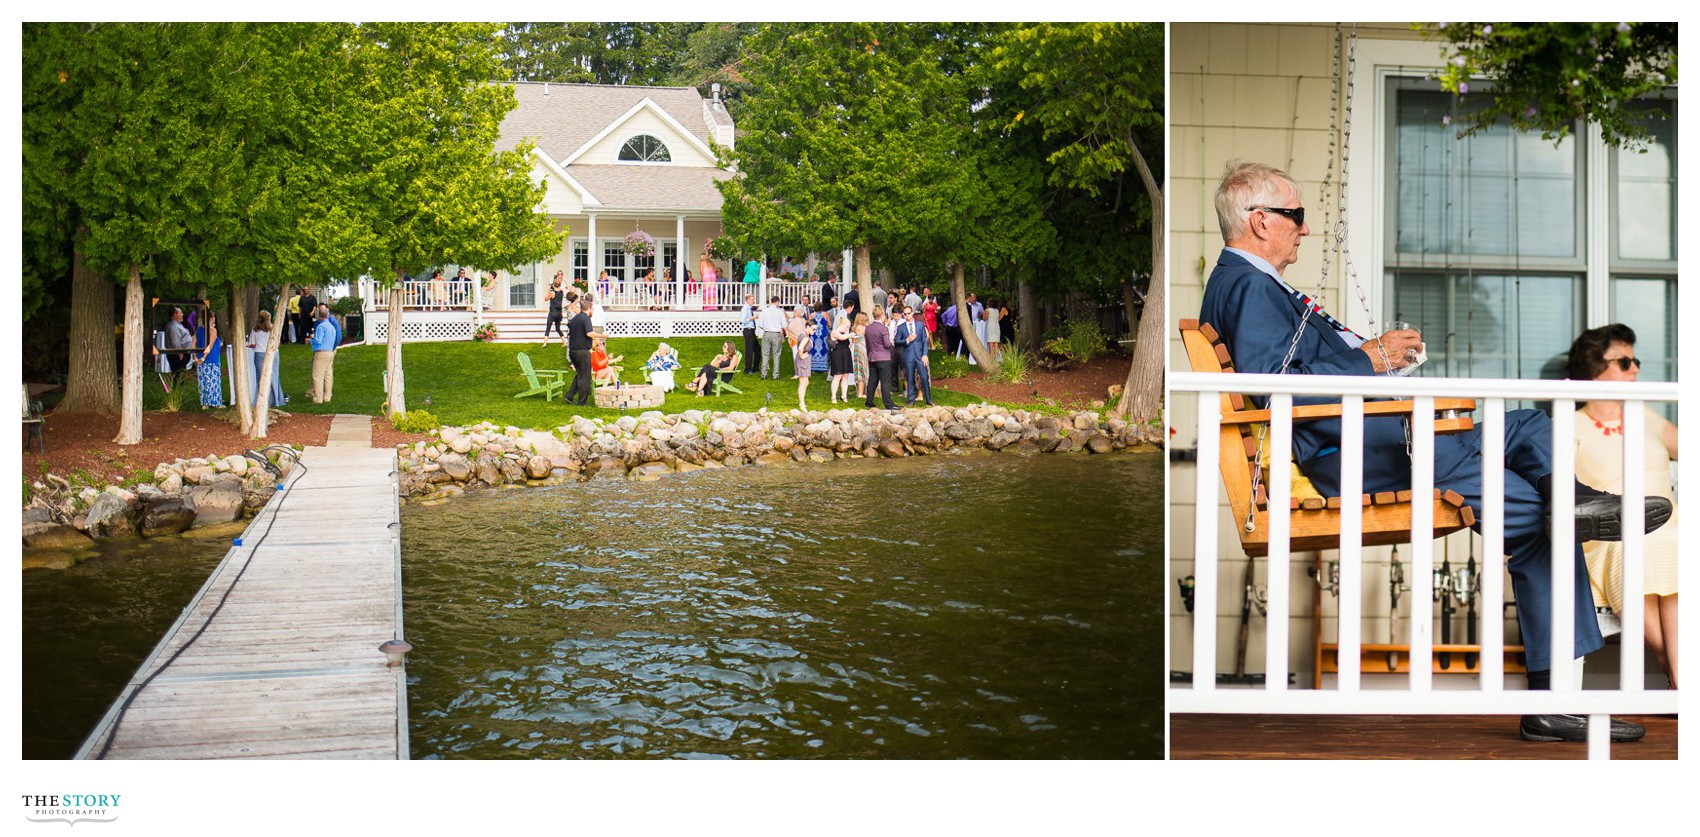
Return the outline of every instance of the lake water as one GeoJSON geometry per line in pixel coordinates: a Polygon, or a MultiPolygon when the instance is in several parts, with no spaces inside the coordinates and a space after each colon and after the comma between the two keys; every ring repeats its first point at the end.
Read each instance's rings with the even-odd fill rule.
{"type": "MultiPolygon", "coordinates": [[[[198,539],[167,537],[96,542],[92,557],[66,569],[33,568],[22,571],[22,754],[24,758],[70,758],[220,561],[231,543],[228,538],[198,539]]],[[[38,558],[48,553],[25,550],[38,558]]]]}
{"type": "Polygon", "coordinates": [[[414,758],[635,758],[692,757],[911,758],[1160,758],[1163,744],[1163,467],[1159,455],[1014,457],[978,455],[701,471],[645,483],[608,481],[470,495],[439,506],[405,506],[402,519],[412,749],[414,758]]]}

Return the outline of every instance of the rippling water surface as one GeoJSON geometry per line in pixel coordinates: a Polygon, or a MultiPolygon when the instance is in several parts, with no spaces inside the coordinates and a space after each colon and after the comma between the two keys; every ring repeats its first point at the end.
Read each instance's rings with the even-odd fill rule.
{"type": "MultiPolygon", "coordinates": [[[[221,538],[195,539],[169,537],[96,542],[91,557],[67,568],[31,568],[22,572],[22,757],[70,759],[224,555],[231,542],[221,538]]],[[[27,550],[25,554],[39,556],[47,553],[27,550]]]]}
{"type": "Polygon", "coordinates": [[[1162,753],[1162,462],[1154,455],[942,457],[703,471],[647,483],[608,481],[474,495],[439,506],[403,508],[404,587],[413,755],[428,758],[737,757],[924,758],[1157,758],[1162,753]]]}

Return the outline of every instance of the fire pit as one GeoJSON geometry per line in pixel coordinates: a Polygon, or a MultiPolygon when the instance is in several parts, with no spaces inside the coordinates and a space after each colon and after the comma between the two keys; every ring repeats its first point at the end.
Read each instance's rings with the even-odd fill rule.
{"type": "Polygon", "coordinates": [[[619,387],[611,386],[597,387],[593,393],[596,406],[609,409],[648,409],[662,406],[664,399],[664,392],[660,387],[651,385],[626,385],[619,387]]]}

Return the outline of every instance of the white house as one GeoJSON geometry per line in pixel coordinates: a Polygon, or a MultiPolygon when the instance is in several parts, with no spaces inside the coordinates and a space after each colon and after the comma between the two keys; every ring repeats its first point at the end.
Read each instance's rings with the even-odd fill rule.
{"type": "MultiPolygon", "coordinates": [[[[561,252],[552,259],[499,273],[494,283],[451,281],[460,266],[444,265],[447,282],[436,286],[425,280],[409,283],[405,339],[467,339],[478,322],[494,322],[503,340],[539,340],[547,315],[546,289],[556,272],[598,294],[609,312],[609,333],[620,336],[737,335],[737,311],[748,289],[765,296],[778,292],[788,304],[801,300],[806,284],[772,282],[746,287],[740,266],[715,261],[718,282],[706,283],[699,266],[709,239],[721,234],[721,196],[714,183],[731,175],[717,165],[714,147],[734,147],[734,120],[719,97],[704,98],[695,88],[521,82],[512,84],[519,105],[503,121],[498,149],[511,149],[527,138],[534,143],[532,174],[547,187],[543,210],[568,233],[561,252]],[[654,238],[655,254],[640,257],[627,252],[625,236],[639,229],[654,238]],[[643,281],[653,268],[656,281],[643,281]]],[[[385,318],[368,318],[374,325],[370,339],[385,339],[385,318]]],[[[482,277],[485,272],[468,266],[468,277],[482,277]]]]}

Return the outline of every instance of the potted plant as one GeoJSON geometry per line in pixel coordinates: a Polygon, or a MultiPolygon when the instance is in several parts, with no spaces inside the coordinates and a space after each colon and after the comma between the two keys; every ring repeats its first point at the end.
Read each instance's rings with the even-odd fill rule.
{"type": "Polygon", "coordinates": [[[475,340],[488,343],[492,342],[498,337],[498,330],[496,326],[493,322],[486,322],[476,327],[473,336],[475,340]]]}

